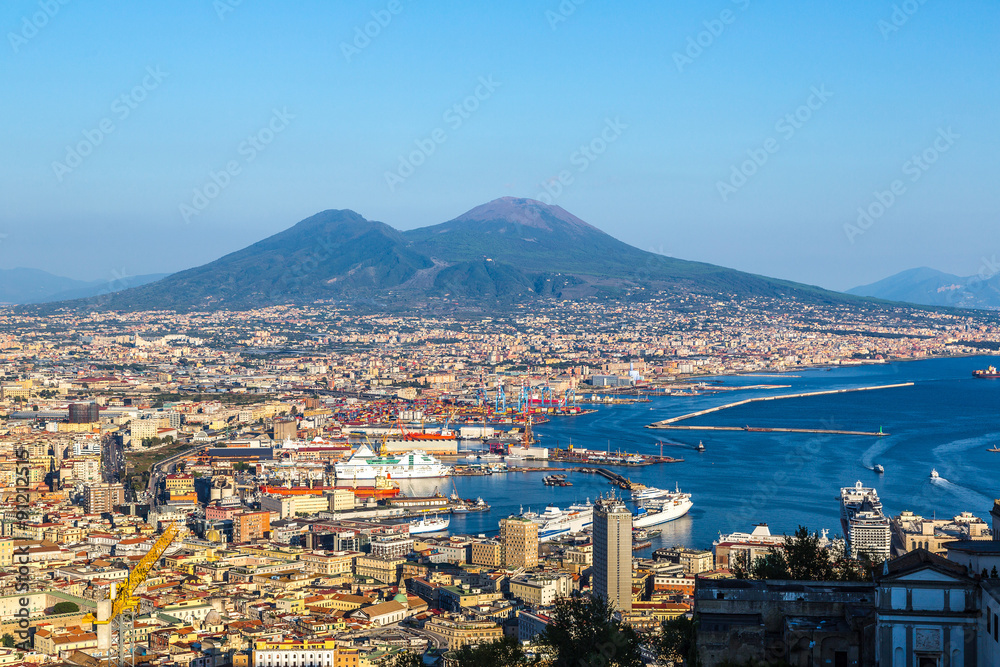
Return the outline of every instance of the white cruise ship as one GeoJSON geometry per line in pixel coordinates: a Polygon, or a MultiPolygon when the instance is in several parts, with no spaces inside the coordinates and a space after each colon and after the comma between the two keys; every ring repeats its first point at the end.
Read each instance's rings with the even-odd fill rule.
{"type": "MultiPolygon", "coordinates": [[[[640,508],[633,518],[633,528],[645,528],[662,524],[675,520],[687,514],[693,505],[690,494],[682,493],[679,490],[675,492],[663,492],[663,495],[648,497],[642,501],[640,508]]],[[[652,490],[646,488],[647,492],[652,490]]]]}
{"type": "Polygon", "coordinates": [[[874,488],[867,488],[859,481],[852,487],[841,488],[841,518],[842,526],[849,550],[849,555],[856,558],[862,551],[877,559],[887,560],[890,556],[891,536],[889,520],[883,515],[882,505],[874,488]]]}
{"type": "Polygon", "coordinates": [[[593,527],[593,506],[589,501],[585,504],[575,504],[564,510],[551,506],[546,507],[544,512],[540,514],[529,511],[520,513],[520,518],[527,519],[539,525],[538,538],[540,542],[548,541],[560,536],[583,532],[587,528],[593,527]]]}
{"type": "Polygon", "coordinates": [[[450,474],[451,469],[423,451],[416,450],[403,454],[382,457],[375,454],[368,446],[363,444],[347,459],[335,464],[335,473],[338,481],[369,481],[381,477],[391,479],[412,479],[445,477],[450,474]]]}

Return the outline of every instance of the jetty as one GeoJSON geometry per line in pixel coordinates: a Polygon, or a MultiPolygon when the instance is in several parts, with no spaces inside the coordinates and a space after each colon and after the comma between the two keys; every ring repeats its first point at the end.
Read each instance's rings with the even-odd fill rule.
{"type": "Polygon", "coordinates": [[[759,432],[782,432],[885,436],[890,434],[881,431],[875,432],[869,432],[828,429],[761,428],[757,427],[692,426],[686,425],[678,425],[678,422],[748,404],[759,402],[868,391],[872,391],[913,386],[913,382],[894,384],[799,393],[746,399],[666,419],[647,425],[647,428],[661,429],[708,430],[729,430],[759,432]]]}

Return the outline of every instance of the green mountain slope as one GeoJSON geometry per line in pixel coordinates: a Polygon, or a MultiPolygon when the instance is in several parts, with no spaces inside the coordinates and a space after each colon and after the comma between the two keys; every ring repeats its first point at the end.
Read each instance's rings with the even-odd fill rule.
{"type": "Polygon", "coordinates": [[[625,244],[558,207],[527,199],[501,198],[478,207],[447,223],[403,232],[379,222],[369,221],[351,210],[326,210],[266,239],[203,266],[180,272],[156,282],[101,298],[100,302],[83,300],[56,306],[110,309],[236,309],[288,303],[311,303],[324,300],[373,304],[378,308],[406,308],[434,297],[461,298],[464,304],[486,306],[544,298],[568,299],[607,296],[638,298],[659,292],[708,294],[723,297],[793,297],[811,302],[836,303],[861,299],[804,285],[650,253],[625,244]]]}

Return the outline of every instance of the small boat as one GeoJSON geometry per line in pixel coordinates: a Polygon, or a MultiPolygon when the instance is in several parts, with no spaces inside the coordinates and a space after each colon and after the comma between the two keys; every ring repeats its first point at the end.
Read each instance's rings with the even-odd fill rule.
{"type": "Polygon", "coordinates": [[[940,477],[936,469],[932,469],[931,473],[930,474],[930,479],[932,480],[936,480],[940,478],[940,477]]]}
{"type": "Polygon", "coordinates": [[[700,452],[704,452],[706,448],[705,447],[702,441],[699,441],[699,442],[696,449],[700,452]]]}
{"type": "Polygon", "coordinates": [[[987,449],[989,450],[986,451],[996,452],[1000,452],[1000,446],[996,446],[987,449]]]}
{"type": "Polygon", "coordinates": [[[884,467],[880,464],[875,464],[873,470],[878,474],[884,474],[884,467]]]}

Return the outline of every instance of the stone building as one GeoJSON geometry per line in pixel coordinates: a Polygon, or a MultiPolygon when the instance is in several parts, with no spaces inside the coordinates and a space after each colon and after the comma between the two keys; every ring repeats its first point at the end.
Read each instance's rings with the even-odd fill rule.
{"type": "Polygon", "coordinates": [[[695,612],[699,621],[697,647],[700,664],[710,667],[728,662],[738,664],[754,661],[772,663],[784,661],[793,666],[826,665],[841,667],[874,664],[875,587],[868,583],[774,581],[757,581],[697,578],[695,593],[695,612]]]}
{"type": "Polygon", "coordinates": [[[912,665],[916,667],[973,667],[978,664],[977,652],[981,589],[979,579],[969,575],[967,568],[923,549],[918,549],[886,563],[877,577],[877,614],[876,652],[879,665],[912,665]]]}

